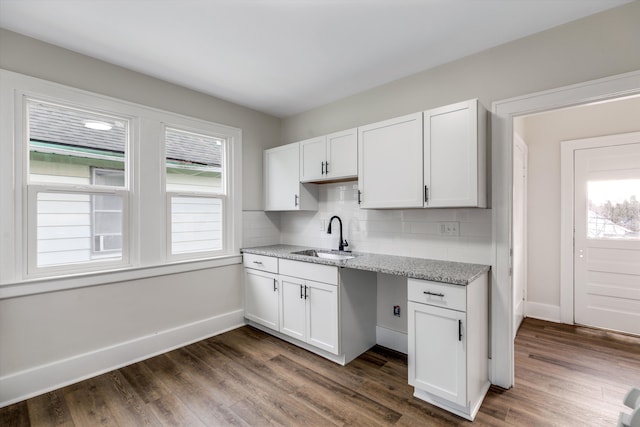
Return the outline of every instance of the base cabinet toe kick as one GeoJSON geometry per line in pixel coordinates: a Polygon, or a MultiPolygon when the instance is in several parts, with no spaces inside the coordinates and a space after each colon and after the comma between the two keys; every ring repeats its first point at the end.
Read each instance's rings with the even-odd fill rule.
{"type": "MultiPolygon", "coordinates": [[[[245,317],[250,325],[344,366],[376,344],[377,304],[377,276],[374,272],[244,253],[245,317]]],[[[488,273],[484,273],[466,285],[451,284],[411,278],[407,279],[408,311],[408,383],[414,387],[414,396],[469,420],[473,420],[490,386],[489,377],[488,273]]]]}

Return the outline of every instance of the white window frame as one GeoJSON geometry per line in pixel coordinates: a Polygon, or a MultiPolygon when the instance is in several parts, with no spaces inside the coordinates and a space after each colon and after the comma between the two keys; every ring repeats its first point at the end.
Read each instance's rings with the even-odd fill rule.
{"type": "Polygon", "coordinates": [[[241,200],[239,200],[238,183],[241,179],[239,171],[241,167],[237,162],[239,143],[241,136],[239,130],[220,125],[187,119],[164,123],[162,129],[163,184],[165,191],[166,230],[167,239],[166,256],[168,260],[178,261],[200,259],[233,254],[239,252],[240,237],[239,222],[237,216],[241,211],[241,200]],[[220,191],[167,191],[166,144],[165,136],[168,129],[216,138],[224,141],[222,161],[222,183],[220,191]],[[221,250],[207,251],[198,251],[172,254],[172,236],[171,205],[173,197],[191,197],[221,200],[223,224],[222,237],[223,244],[221,250]]]}
{"type": "Polygon", "coordinates": [[[17,114],[17,121],[23,129],[21,137],[15,140],[17,153],[21,152],[21,175],[15,178],[21,182],[23,198],[23,210],[27,215],[27,220],[23,225],[23,234],[26,238],[26,244],[22,251],[26,260],[24,264],[24,278],[37,278],[91,272],[130,267],[131,263],[130,255],[131,251],[130,229],[131,221],[129,208],[132,196],[129,190],[131,180],[132,166],[131,146],[133,137],[134,117],[119,112],[117,103],[109,105],[102,104],[99,98],[88,104],[79,99],[72,93],[68,93],[63,99],[47,93],[24,93],[15,93],[20,96],[17,114]],[[97,186],[92,184],[70,184],[31,182],[29,166],[30,160],[30,151],[28,109],[29,102],[41,102],[59,106],[65,108],[102,114],[127,123],[128,134],[125,142],[124,175],[124,187],[97,186]],[[39,193],[60,193],[88,195],[117,195],[123,198],[122,249],[122,256],[117,259],[98,258],[82,262],[42,266],[37,266],[37,197],[39,193]]]}
{"type": "Polygon", "coordinates": [[[4,219],[0,224],[0,298],[7,295],[16,296],[96,285],[234,264],[239,263],[242,225],[242,133],[240,129],[120,100],[0,69],[0,144],[3,154],[0,158],[0,216],[4,219]],[[28,266],[36,264],[34,242],[29,240],[35,238],[35,210],[33,206],[38,191],[82,192],[86,194],[124,194],[120,190],[105,186],[48,185],[28,184],[28,148],[25,143],[28,132],[26,128],[26,98],[127,118],[130,122],[126,185],[127,196],[122,203],[128,217],[123,226],[123,232],[129,236],[123,239],[123,260],[120,264],[99,260],[89,265],[45,268],[35,271],[28,266]],[[162,140],[165,123],[171,123],[170,127],[209,134],[226,140],[227,173],[224,233],[224,250],[211,254],[196,253],[191,257],[167,257],[169,236],[166,232],[166,186],[164,180],[166,165],[162,140]]]}

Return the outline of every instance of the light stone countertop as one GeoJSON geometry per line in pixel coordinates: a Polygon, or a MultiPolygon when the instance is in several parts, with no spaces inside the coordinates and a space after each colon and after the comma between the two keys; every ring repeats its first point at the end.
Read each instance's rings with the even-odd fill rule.
{"type": "Polygon", "coordinates": [[[314,249],[320,251],[328,251],[324,249],[280,244],[278,245],[244,248],[240,252],[307,262],[376,272],[432,281],[463,285],[467,285],[490,269],[489,265],[476,264],[408,257],[356,252],[351,253],[356,257],[348,260],[333,260],[294,254],[292,252],[314,249]]]}

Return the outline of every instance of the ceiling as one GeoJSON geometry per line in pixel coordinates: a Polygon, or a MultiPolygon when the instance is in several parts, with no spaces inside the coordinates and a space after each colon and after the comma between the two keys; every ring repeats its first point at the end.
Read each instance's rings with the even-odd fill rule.
{"type": "Polygon", "coordinates": [[[287,117],[447,62],[626,3],[631,0],[94,0],[0,0],[0,27],[38,39],[276,116],[287,117]]]}

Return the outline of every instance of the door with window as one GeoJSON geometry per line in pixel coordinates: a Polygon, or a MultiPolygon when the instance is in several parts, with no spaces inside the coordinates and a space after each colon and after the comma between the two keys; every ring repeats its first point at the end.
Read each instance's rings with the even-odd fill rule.
{"type": "Polygon", "coordinates": [[[640,335],[640,132],[627,144],[574,150],[574,310],[575,323],[615,330],[640,335]]]}

